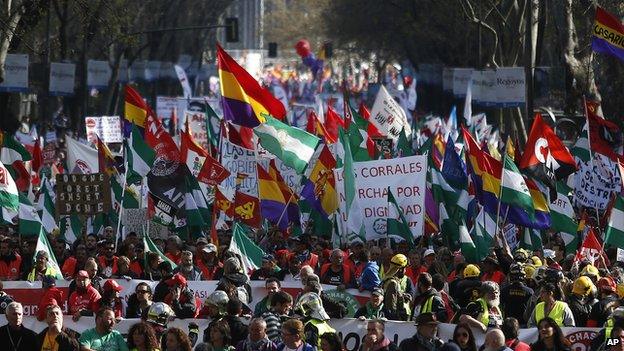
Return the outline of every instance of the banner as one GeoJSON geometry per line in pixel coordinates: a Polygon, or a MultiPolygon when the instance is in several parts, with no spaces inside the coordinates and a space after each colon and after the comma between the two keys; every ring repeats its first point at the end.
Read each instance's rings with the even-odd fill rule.
{"type": "Polygon", "coordinates": [[[4,65],[5,73],[4,81],[0,83],[0,92],[27,92],[29,87],[28,82],[29,68],[29,56],[26,54],[7,54],[4,65]]]}
{"type": "Polygon", "coordinates": [[[464,98],[466,94],[468,84],[471,80],[473,69],[469,68],[455,68],[453,71],[453,95],[457,98],[464,98]]]}
{"type": "Polygon", "coordinates": [[[56,195],[56,211],[58,216],[75,214],[92,215],[108,211],[111,205],[111,192],[106,190],[110,189],[110,181],[106,173],[86,174],[65,174],[57,174],[55,187],[56,195]]]}
{"type": "Polygon", "coordinates": [[[185,71],[182,67],[178,65],[174,65],[175,72],[178,79],[182,87],[184,94],[184,98],[189,98],[193,96],[192,91],[185,71]]]}
{"type": "Polygon", "coordinates": [[[156,113],[159,118],[163,120],[170,119],[173,111],[176,110],[177,114],[178,98],[179,97],[157,96],[156,101],[156,113]]]}
{"type": "Polygon", "coordinates": [[[525,73],[523,67],[500,67],[496,69],[496,87],[495,85],[497,107],[510,107],[523,106],[525,103],[525,73]]]}
{"type": "Polygon", "coordinates": [[[400,133],[404,129],[408,138],[411,134],[411,128],[403,109],[393,98],[388,92],[384,86],[381,86],[371,111],[371,116],[369,120],[378,129],[380,133],[394,140],[398,139],[400,133]]]}
{"type": "Polygon", "coordinates": [[[576,206],[580,205],[601,210],[605,210],[611,198],[612,193],[619,193],[621,189],[622,185],[621,175],[617,169],[617,164],[613,162],[608,158],[598,154],[594,154],[594,161],[582,162],[577,157],[578,169],[574,176],[574,201],[576,206]]]}
{"type": "Polygon", "coordinates": [[[444,67],[442,70],[442,86],[443,90],[449,92],[453,92],[453,82],[454,72],[453,74],[454,69],[452,68],[444,67]]]}
{"type": "Polygon", "coordinates": [[[121,125],[121,121],[119,116],[92,116],[85,118],[85,127],[88,141],[94,144],[97,144],[97,135],[105,143],[123,143],[123,137],[121,125]]]}
{"type": "Polygon", "coordinates": [[[89,89],[96,89],[100,90],[107,89],[111,75],[111,69],[109,65],[108,61],[88,60],[87,69],[87,85],[89,89]]]}
{"type": "Polygon", "coordinates": [[[203,149],[208,151],[210,146],[208,135],[206,120],[206,116],[205,112],[201,111],[191,111],[187,110],[184,114],[184,118],[180,122],[180,128],[185,128],[184,123],[188,122],[191,133],[194,139],[203,149]]]}
{"type": "MultiPolygon", "coordinates": [[[[386,237],[386,222],[388,211],[387,188],[390,188],[405,216],[414,237],[418,238],[423,234],[425,189],[427,166],[426,156],[420,155],[395,159],[379,160],[354,163],[354,170],[356,174],[356,191],[362,208],[367,241],[386,237]]],[[[340,220],[340,227],[344,230],[347,224],[343,169],[335,169],[334,174],[339,198],[340,220]]]]}
{"type": "Polygon", "coordinates": [[[222,139],[220,155],[221,155],[221,164],[230,172],[230,176],[221,183],[220,187],[226,190],[226,195],[231,199],[234,193],[236,186],[236,178],[237,174],[244,174],[248,176],[243,179],[239,189],[240,191],[258,198],[258,186],[256,164],[256,156],[254,150],[244,148],[232,143],[226,139],[222,139]]]}
{"type": "Polygon", "coordinates": [[[50,68],[50,72],[49,91],[50,95],[55,96],[72,96],[74,93],[75,64],[69,63],[56,63],[52,62],[50,68]]]}

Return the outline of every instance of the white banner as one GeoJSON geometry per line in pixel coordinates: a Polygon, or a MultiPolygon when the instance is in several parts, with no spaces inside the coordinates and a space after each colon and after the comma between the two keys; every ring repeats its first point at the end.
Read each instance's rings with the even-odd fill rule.
{"type": "Polygon", "coordinates": [[[74,94],[75,65],[71,63],[51,63],[50,70],[50,74],[49,89],[50,95],[55,96],[70,96],[74,94]]]}
{"type": "Polygon", "coordinates": [[[442,86],[444,91],[452,92],[453,90],[453,82],[454,72],[453,74],[454,69],[452,68],[444,67],[442,70],[442,86]]]}
{"type": "MultiPolygon", "coordinates": [[[[362,207],[365,229],[368,240],[378,239],[386,236],[386,221],[388,213],[387,190],[389,186],[403,212],[414,237],[418,238],[423,234],[425,189],[427,165],[426,156],[421,155],[395,159],[379,160],[355,163],[354,168],[356,175],[356,194],[362,207]]],[[[345,204],[343,169],[339,169],[334,171],[339,199],[340,217],[340,226],[345,229],[347,221],[345,204]]]]}
{"type": "Polygon", "coordinates": [[[472,99],[472,105],[480,104],[483,99],[483,95],[484,75],[482,70],[473,70],[471,76],[472,85],[471,89],[472,99]]]}
{"type": "Polygon", "coordinates": [[[525,73],[523,67],[500,67],[496,69],[496,86],[495,86],[497,106],[504,107],[508,107],[523,106],[525,103],[525,73]]]}
{"type": "Polygon", "coordinates": [[[88,60],[87,69],[87,85],[89,89],[107,89],[111,75],[111,69],[109,65],[108,61],[88,60]]]}
{"type": "Polygon", "coordinates": [[[85,118],[85,127],[88,141],[92,143],[97,143],[96,135],[105,143],[123,143],[123,136],[120,117],[118,116],[90,116],[85,118]]]}
{"type": "Polygon", "coordinates": [[[0,85],[0,92],[27,92],[28,88],[29,56],[26,54],[7,54],[4,65],[5,73],[4,81],[0,85]]]}
{"type": "Polygon", "coordinates": [[[232,199],[236,186],[236,177],[238,173],[248,175],[241,183],[239,190],[254,197],[258,197],[258,188],[256,162],[256,156],[254,150],[244,148],[230,142],[224,138],[221,143],[221,164],[230,172],[230,176],[220,184],[220,188],[224,189],[227,193],[228,198],[232,199]]]}
{"type": "Polygon", "coordinates": [[[183,89],[184,97],[185,98],[190,98],[193,94],[185,71],[182,67],[178,65],[174,65],[174,68],[178,79],[183,89]]]}
{"type": "Polygon", "coordinates": [[[391,96],[383,85],[382,85],[376,97],[371,113],[370,121],[375,125],[381,134],[385,135],[394,140],[397,140],[403,128],[405,128],[405,132],[408,137],[411,135],[411,128],[403,109],[391,96]]]}
{"type": "Polygon", "coordinates": [[[148,61],[145,67],[145,80],[148,82],[153,82],[159,79],[161,77],[159,76],[160,72],[161,62],[159,61],[148,61]]]}
{"type": "Polygon", "coordinates": [[[171,118],[172,112],[175,109],[177,115],[178,98],[176,97],[161,96],[157,96],[156,103],[156,113],[158,117],[162,120],[171,118]]]}
{"type": "Polygon", "coordinates": [[[174,68],[174,64],[171,62],[161,62],[161,64],[159,74],[160,79],[174,79],[177,77],[174,68]]]}
{"type": "Polygon", "coordinates": [[[594,154],[594,161],[583,162],[577,159],[579,169],[574,175],[574,199],[576,206],[580,205],[601,210],[605,210],[611,198],[611,194],[615,192],[619,193],[621,189],[621,176],[617,169],[617,165],[609,159],[598,154],[594,154]]]}
{"type": "Polygon", "coordinates": [[[184,119],[180,120],[180,128],[184,128],[184,124],[188,119],[189,128],[194,139],[204,150],[209,150],[209,144],[207,127],[206,122],[206,114],[202,111],[190,111],[186,110],[184,115],[184,119]]]}
{"type": "Polygon", "coordinates": [[[453,95],[458,98],[465,98],[468,84],[472,76],[472,68],[455,68],[453,71],[453,95]]]}

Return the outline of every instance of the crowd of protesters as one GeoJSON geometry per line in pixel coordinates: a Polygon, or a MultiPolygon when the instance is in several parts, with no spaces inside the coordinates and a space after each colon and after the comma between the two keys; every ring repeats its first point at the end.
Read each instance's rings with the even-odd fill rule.
{"type": "Polygon", "coordinates": [[[18,280],[41,281],[44,292],[38,307],[37,318],[49,326],[38,335],[21,325],[23,312],[19,296],[0,295],[0,307],[6,310],[8,325],[0,328],[0,345],[11,346],[10,350],[116,350],[237,350],[241,351],[306,350],[340,351],[344,349],[340,338],[328,322],[332,318],[344,318],[347,313],[345,306],[323,293],[323,285],[333,285],[339,290],[353,288],[370,292],[370,299],[356,311],[355,317],[370,322],[360,348],[365,351],[392,350],[478,350],[474,333],[485,333],[484,350],[568,350],[571,344],[562,334],[561,327],[598,327],[603,329],[594,340],[592,350],[616,350],[605,342],[624,333],[624,311],[618,286],[624,275],[619,263],[599,269],[588,261],[575,262],[563,254],[564,246],[550,243],[549,248],[534,252],[518,249],[512,252],[502,244],[481,262],[468,264],[460,252],[452,252],[444,246],[411,248],[403,243],[389,247],[382,242],[354,243],[343,249],[333,249],[326,239],[306,234],[286,240],[279,231],[268,232],[259,242],[265,253],[260,268],[248,274],[243,271],[240,258],[228,250],[228,232],[219,232],[219,247],[202,236],[190,244],[173,235],[164,240],[154,240],[165,255],[178,266],[174,268],[156,252],[143,252],[142,239],[132,232],[115,245],[113,228],[107,227],[100,236],[86,235],[70,245],[54,234],[48,236],[63,277],[70,281],[68,297],[57,286],[56,272],[46,264],[50,256],[44,251],[35,252],[35,242],[27,238],[18,243],[11,227],[0,229],[0,280],[5,281],[18,280]],[[416,321],[416,335],[397,344],[383,333],[387,320],[416,321]],[[95,328],[79,334],[62,327],[64,304],[74,322],[85,316],[95,316],[95,328]],[[167,328],[168,323],[175,318],[205,318],[210,320],[207,330],[167,328]],[[189,289],[188,281],[218,280],[217,288],[203,302],[189,289]],[[154,288],[145,282],[137,284],[126,304],[120,297],[121,286],[114,279],[139,279],[158,281],[154,288]],[[527,327],[538,327],[539,337],[536,343],[528,345],[519,340],[518,330],[527,327]],[[437,325],[442,322],[456,324],[452,340],[444,341],[437,338],[437,325]],[[143,320],[131,327],[126,339],[113,328],[121,318],[143,320]],[[301,282],[302,291],[295,297],[280,288],[284,280],[301,282]],[[253,297],[250,280],[265,281],[266,296],[253,297]],[[249,307],[252,299],[257,299],[254,310],[249,307]]]}

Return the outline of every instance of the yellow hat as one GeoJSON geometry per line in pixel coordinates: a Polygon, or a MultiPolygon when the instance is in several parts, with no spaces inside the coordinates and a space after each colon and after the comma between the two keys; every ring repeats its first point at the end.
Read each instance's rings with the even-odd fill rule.
{"type": "Polygon", "coordinates": [[[581,271],[580,275],[583,276],[592,276],[597,277],[599,276],[599,272],[597,268],[593,265],[591,264],[589,264],[581,271]]]}
{"type": "Polygon", "coordinates": [[[538,267],[543,265],[542,261],[541,260],[538,256],[533,256],[532,255],[531,260],[534,266],[538,267]]]}
{"type": "Polygon", "coordinates": [[[572,293],[583,296],[587,296],[591,291],[593,286],[591,279],[586,276],[581,276],[574,281],[572,289],[572,293]]]}
{"type": "Polygon", "coordinates": [[[406,267],[408,264],[408,260],[406,256],[402,254],[397,254],[393,256],[391,260],[391,263],[400,267],[406,267]]]}
{"type": "Polygon", "coordinates": [[[464,278],[474,277],[478,277],[480,274],[480,270],[478,266],[472,264],[468,264],[464,269],[463,274],[464,278]]]}
{"type": "Polygon", "coordinates": [[[620,298],[624,298],[624,284],[617,284],[617,289],[616,289],[618,297],[620,298]]]}
{"type": "Polygon", "coordinates": [[[524,270],[526,277],[533,277],[534,273],[536,269],[535,266],[534,266],[530,264],[526,264],[525,266],[524,264],[524,270]]]}

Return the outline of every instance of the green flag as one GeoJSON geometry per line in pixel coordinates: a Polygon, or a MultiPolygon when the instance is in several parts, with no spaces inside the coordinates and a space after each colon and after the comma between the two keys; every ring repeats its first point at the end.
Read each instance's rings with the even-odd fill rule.
{"type": "Polygon", "coordinates": [[[570,151],[572,155],[584,162],[588,162],[591,158],[591,154],[588,135],[588,126],[587,121],[582,130],[580,135],[575,144],[570,151]]]}
{"type": "Polygon", "coordinates": [[[387,233],[388,237],[398,237],[401,241],[405,240],[412,249],[414,246],[414,237],[405,218],[403,213],[389,187],[388,186],[387,193],[388,205],[387,228],[387,233]]]}
{"type": "Polygon", "coordinates": [[[554,231],[559,232],[565,244],[566,250],[566,254],[575,253],[578,245],[578,238],[577,234],[578,224],[575,218],[575,213],[569,198],[568,195],[573,190],[560,180],[556,185],[557,195],[557,199],[549,204],[550,211],[552,222],[551,229],[554,231]]]}
{"type": "Polygon", "coordinates": [[[397,157],[403,157],[412,156],[414,153],[410,142],[407,138],[407,137],[405,133],[405,128],[403,127],[399,135],[399,137],[397,143],[397,157]]]}
{"type": "MultiPolygon", "coordinates": [[[[157,246],[152,240],[146,232],[144,235],[144,250],[145,254],[149,252],[154,252],[158,254],[163,261],[169,262],[174,270],[177,266],[177,265],[165,255],[161,252],[157,246]]],[[[145,256],[145,265],[147,268],[148,264],[147,259],[147,255],[146,254],[145,256]]]]}
{"type": "Polygon", "coordinates": [[[624,250],[624,199],[622,196],[618,196],[611,211],[611,212],[605,233],[605,244],[609,244],[624,250]]]}
{"type": "Polygon", "coordinates": [[[19,198],[20,204],[18,212],[19,220],[19,230],[20,234],[28,236],[34,236],[38,235],[42,230],[42,225],[41,220],[36,210],[33,205],[28,198],[24,195],[20,193],[19,198]]]}
{"type": "Polygon", "coordinates": [[[53,275],[58,279],[63,279],[61,271],[56,259],[54,253],[45,233],[40,225],[39,229],[38,238],[36,246],[35,253],[33,256],[33,266],[36,261],[36,257],[38,252],[43,251],[47,253],[48,257],[47,266],[50,270],[53,275]]]}
{"type": "Polygon", "coordinates": [[[534,219],[534,210],[533,201],[528,187],[523,177],[517,167],[514,163],[512,158],[505,152],[503,171],[501,182],[501,187],[500,202],[519,207],[525,210],[531,219],[534,219]]]}
{"type": "Polygon", "coordinates": [[[142,178],[148,174],[154,162],[156,154],[153,148],[149,147],[149,146],[141,135],[137,127],[133,123],[130,140],[124,142],[125,144],[127,165],[127,179],[128,183],[133,183],[140,182],[142,178]]]}
{"type": "Polygon", "coordinates": [[[249,275],[252,271],[261,267],[264,251],[251,240],[247,235],[239,224],[235,222],[232,229],[232,238],[230,244],[229,251],[238,255],[242,261],[242,265],[245,273],[249,275]]]}
{"type": "Polygon", "coordinates": [[[353,161],[349,141],[341,128],[339,130],[340,140],[344,147],[345,151],[345,156],[343,169],[344,173],[344,191],[346,204],[347,226],[347,235],[349,242],[358,241],[366,242],[361,206],[356,193],[357,186],[356,188],[355,172],[353,166],[353,161]]]}

